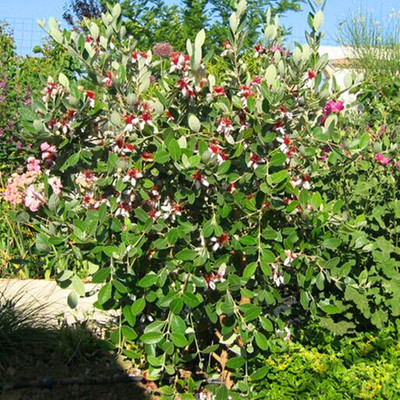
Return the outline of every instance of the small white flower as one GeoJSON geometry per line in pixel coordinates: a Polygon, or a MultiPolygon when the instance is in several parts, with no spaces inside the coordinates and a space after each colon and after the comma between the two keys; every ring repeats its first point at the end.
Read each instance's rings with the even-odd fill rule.
{"type": "Polygon", "coordinates": [[[289,266],[297,257],[297,255],[290,250],[284,250],[286,258],[285,257],[284,264],[285,266],[289,266]]]}

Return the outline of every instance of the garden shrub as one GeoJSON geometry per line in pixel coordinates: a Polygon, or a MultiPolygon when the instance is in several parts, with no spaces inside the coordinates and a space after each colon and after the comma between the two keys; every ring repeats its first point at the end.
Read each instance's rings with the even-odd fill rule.
{"type": "MultiPolygon", "coordinates": [[[[102,309],[121,309],[121,322],[110,338],[125,356],[138,360],[144,350],[149,380],[175,374],[181,369],[220,374],[226,385],[246,393],[249,389],[248,364],[268,349],[267,337],[277,333],[289,341],[294,327],[312,318],[336,334],[383,326],[400,312],[396,299],[400,291],[396,218],[400,218],[396,188],[399,170],[397,139],[360,130],[351,123],[354,110],[340,99],[341,93],[322,76],[329,57],[317,55],[324,13],[316,0],[309,15],[310,33],[306,34],[308,45],[296,45],[292,52],[282,47],[277,20],[268,13],[263,42],[251,49],[241,47],[245,31],[245,1],[240,1],[230,19],[230,33],[219,57],[227,68],[217,68],[219,75],[209,75],[207,65],[215,62],[201,52],[206,33],[200,30],[194,42],[187,42],[187,54],[170,52],[166,43],[158,53],[136,48],[134,38],[126,37],[118,3],[102,16],[102,23],[87,21],[88,33],[61,32],[56,21],[49,19],[49,35],[81,63],[80,75],[70,79],[63,74],[49,79],[42,95],[23,110],[24,134],[36,143],[37,158],[29,157],[25,171],[10,177],[4,197],[19,210],[18,221],[26,221],[37,230],[36,248],[51,257],[60,285],[71,288],[69,304],[74,307],[86,291],[78,275],[81,270],[100,286],[96,306],[102,309]]],[[[350,73],[345,84],[350,89],[359,82],[350,73]]],[[[222,387],[217,398],[227,398],[227,389],[222,387]]]]}
{"type": "Polygon", "coordinates": [[[392,328],[386,329],[375,335],[370,333],[359,333],[355,337],[338,339],[328,334],[320,332],[317,327],[309,327],[300,333],[306,337],[300,337],[297,342],[285,342],[281,340],[269,340],[268,356],[258,355],[255,361],[256,372],[250,378],[254,383],[253,395],[249,397],[256,399],[317,399],[322,400],[349,399],[397,399],[400,393],[399,354],[400,349],[398,336],[392,328]]]}
{"type": "Polygon", "coordinates": [[[26,144],[17,136],[18,126],[18,110],[20,99],[19,89],[15,79],[18,69],[18,64],[15,51],[15,45],[12,33],[7,24],[3,22],[0,25],[0,170],[6,172],[13,168],[16,168],[23,160],[24,150],[26,150],[26,144]]]}

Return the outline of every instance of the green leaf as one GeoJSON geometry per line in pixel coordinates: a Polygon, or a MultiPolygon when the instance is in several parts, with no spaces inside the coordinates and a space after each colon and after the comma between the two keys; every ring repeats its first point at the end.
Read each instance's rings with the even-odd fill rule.
{"type": "Polygon", "coordinates": [[[331,238],[324,241],[323,244],[327,249],[333,250],[337,248],[341,245],[342,241],[340,239],[336,238],[331,238]]]}
{"type": "Polygon", "coordinates": [[[198,254],[196,251],[188,249],[184,249],[180,251],[175,255],[175,258],[179,260],[186,261],[194,260],[198,255],[198,254]]]}
{"type": "Polygon", "coordinates": [[[77,275],[74,275],[72,279],[72,287],[79,296],[84,296],[85,294],[85,289],[84,285],[81,280],[77,275]]]}
{"type": "Polygon", "coordinates": [[[75,291],[71,291],[69,295],[68,294],[67,302],[70,308],[74,309],[77,307],[79,300],[79,298],[75,291]]]}
{"type": "Polygon", "coordinates": [[[140,280],[137,284],[139,287],[146,288],[150,287],[156,283],[158,279],[158,276],[155,274],[149,274],[140,279],[140,280]]]}
{"type": "Polygon", "coordinates": [[[253,373],[250,377],[251,380],[255,381],[263,379],[268,373],[270,368],[269,366],[265,366],[261,368],[253,373]]]}
{"type": "Polygon", "coordinates": [[[192,308],[194,308],[201,304],[201,300],[194,294],[186,291],[183,295],[182,297],[186,305],[192,308]]]}
{"type": "Polygon", "coordinates": [[[257,318],[261,315],[262,310],[261,307],[257,306],[253,304],[244,304],[239,306],[240,310],[244,313],[244,318],[246,322],[248,322],[257,318]]]}
{"type": "Polygon", "coordinates": [[[167,149],[168,147],[168,151],[171,157],[174,161],[179,161],[181,156],[181,149],[178,142],[174,139],[171,139],[168,144],[167,149]]]}
{"type": "Polygon", "coordinates": [[[93,275],[92,280],[93,283],[103,283],[110,275],[111,271],[111,267],[107,267],[99,270],[93,275]]]}
{"type": "Polygon", "coordinates": [[[180,333],[174,333],[171,335],[171,339],[175,346],[182,348],[188,345],[188,342],[184,335],[180,333]]]}
{"type": "Polygon", "coordinates": [[[138,299],[132,304],[131,309],[132,314],[135,315],[140,314],[144,309],[146,305],[146,301],[145,298],[141,298],[139,299],[138,299]]]}
{"type": "Polygon", "coordinates": [[[324,22],[324,15],[322,10],[319,10],[315,15],[313,21],[313,27],[315,31],[319,31],[324,22]]]}
{"type": "Polygon", "coordinates": [[[201,124],[199,120],[195,115],[191,114],[190,113],[188,120],[188,124],[190,129],[194,132],[199,132],[201,128],[201,124]]]}
{"type": "Polygon", "coordinates": [[[328,314],[332,315],[334,314],[338,314],[342,312],[342,309],[337,306],[338,305],[330,304],[321,304],[318,306],[322,309],[321,310],[328,314]]]}
{"type": "Polygon", "coordinates": [[[36,236],[36,248],[40,251],[48,251],[51,249],[51,245],[48,239],[44,234],[38,233],[36,236]]]}
{"type": "Polygon", "coordinates": [[[160,164],[164,164],[168,162],[170,160],[170,156],[168,152],[162,148],[155,153],[154,158],[155,161],[160,164]]]}
{"type": "Polygon", "coordinates": [[[163,333],[159,332],[147,332],[149,333],[144,333],[140,338],[141,341],[146,344],[155,344],[159,342],[163,339],[164,335],[163,333]]]}
{"type": "Polygon", "coordinates": [[[260,332],[257,332],[255,335],[255,340],[258,347],[262,350],[266,350],[269,348],[268,343],[268,341],[265,335],[260,332]]]}
{"type": "Polygon", "coordinates": [[[74,166],[79,162],[80,158],[80,153],[75,153],[68,158],[60,168],[60,171],[64,171],[70,167],[74,166]]]}
{"type": "Polygon", "coordinates": [[[243,272],[243,278],[245,278],[247,279],[253,276],[257,268],[257,262],[253,262],[249,264],[245,267],[245,268],[243,272]]]}
{"type": "Polygon", "coordinates": [[[134,330],[134,329],[126,325],[123,325],[121,329],[121,330],[123,337],[127,339],[128,340],[132,340],[136,339],[138,335],[137,334],[134,330]]]}
{"type": "Polygon", "coordinates": [[[269,177],[272,184],[277,184],[283,181],[288,178],[287,170],[283,170],[279,171],[270,175],[270,177],[269,177]]]}
{"type": "Polygon", "coordinates": [[[247,235],[240,237],[240,243],[241,243],[248,246],[252,246],[257,244],[257,239],[249,235],[247,235]]]}
{"type": "Polygon", "coordinates": [[[108,282],[101,288],[98,294],[98,302],[102,305],[106,303],[107,301],[111,299],[112,293],[112,286],[111,282],[108,282]]]}
{"type": "Polygon", "coordinates": [[[226,367],[232,369],[236,370],[242,367],[246,362],[245,358],[240,356],[236,356],[229,359],[226,364],[226,367]]]}

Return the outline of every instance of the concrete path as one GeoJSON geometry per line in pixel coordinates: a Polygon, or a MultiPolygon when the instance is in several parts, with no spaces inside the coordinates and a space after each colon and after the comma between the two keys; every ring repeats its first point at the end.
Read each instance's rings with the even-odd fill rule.
{"type": "Polygon", "coordinates": [[[78,321],[82,322],[88,320],[96,323],[105,324],[119,315],[115,310],[105,312],[94,308],[93,304],[97,299],[97,295],[100,285],[92,284],[85,284],[86,293],[91,295],[87,297],[79,298],[78,306],[73,310],[67,305],[67,300],[70,290],[60,288],[55,281],[47,280],[34,280],[0,279],[0,302],[3,298],[12,300],[18,299],[18,305],[29,304],[36,304],[43,309],[42,313],[48,317],[50,322],[57,324],[58,320],[64,319],[68,324],[72,324],[78,321]]]}

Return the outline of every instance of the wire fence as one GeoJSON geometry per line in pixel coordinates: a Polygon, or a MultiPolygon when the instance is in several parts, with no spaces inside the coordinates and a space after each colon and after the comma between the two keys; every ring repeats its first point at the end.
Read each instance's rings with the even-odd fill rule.
{"type": "Polygon", "coordinates": [[[46,33],[38,26],[36,19],[32,18],[6,17],[0,18],[7,23],[12,30],[17,49],[17,53],[20,55],[32,55],[34,47],[41,44],[44,37],[46,37],[46,33]]]}
{"type": "MultiPolygon", "coordinates": [[[[36,20],[33,18],[4,17],[0,18],[8,23],[13,32],[18,54],[22,56],[29,55],[34,55],[33,51],[34,47],[41,44],[47,35],[38,25],[36,20]]],[[[293,49],[295,41],[301,44],[305,43],[305,36],[289,36],[287,42],[293,49]]],[[[322,42],[323,45],[328,46],[337,46],[337,42],[335,40],[325,37],[322,42]]]]}

